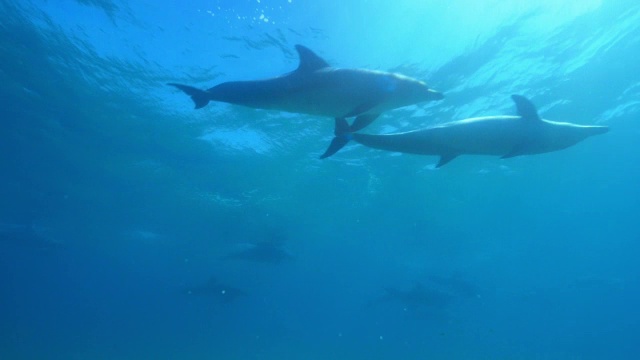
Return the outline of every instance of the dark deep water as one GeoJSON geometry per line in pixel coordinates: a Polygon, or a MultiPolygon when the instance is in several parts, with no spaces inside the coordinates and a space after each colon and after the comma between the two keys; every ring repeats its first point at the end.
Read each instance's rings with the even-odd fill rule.
{"type": "Polygon", "coordinates": [[[640,72],[640,5],[635,1],[524,1],[448,2],[350,0],[337,4],[297,0],[158,2],[108,0],[0,1],[0,359],[637,359],[640,355],[640,215],[640,72]],[[497,157],[463,156],[436,170],[435,157],[394,154],[351,144],[329,160],[317,160],[331,138],[333,122],[328,118],[250,109],[218,103],[196,111],[188,98],[164,83],[180,82],[206,88],[223,81],[263,78],[289,72],[297,66],[296,43],[306,44],[335,66],[397,71],[421,79],[446,95],[445,101],[390,110],[363,132],[375,134],[402,131],[474,116],[513,114],[512,93],[528,96],[546,119],[611,126],[611,131],[559,152],[501,160],[497,157]]]}

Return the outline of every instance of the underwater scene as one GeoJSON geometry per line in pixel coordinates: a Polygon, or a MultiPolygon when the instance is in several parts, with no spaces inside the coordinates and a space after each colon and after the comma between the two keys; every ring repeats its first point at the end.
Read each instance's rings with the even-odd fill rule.
{"type": "Polygon", "coordinates": [[[0,0],[0,359],[525,359],[639,359],[640,349],[640,3],[635,0],[433,0],[347,0],[343,1],[297,0],[0,0]]]}

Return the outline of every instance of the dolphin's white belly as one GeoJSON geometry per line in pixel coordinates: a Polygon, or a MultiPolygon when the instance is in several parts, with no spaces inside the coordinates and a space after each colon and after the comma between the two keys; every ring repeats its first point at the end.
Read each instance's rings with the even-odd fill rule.
{"type": "Polygon", "coordinates": [[[378,135],[353,134],[354,140],[366,146],[385,150],[427,155],[460,154],[506,155],[521,143],[526,135],[527,127],[518,116],[498,116],[493,117],[476,118],[453,122],[430,128],[398,134],[378,135]]]}

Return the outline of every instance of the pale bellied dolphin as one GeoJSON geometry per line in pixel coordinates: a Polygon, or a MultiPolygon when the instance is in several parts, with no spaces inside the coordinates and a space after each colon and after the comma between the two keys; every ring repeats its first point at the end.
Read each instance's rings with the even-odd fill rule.
{"type": "Polygon", "coordinates": [[[337,118],[357,117],[351,127],[352,131],[360,130],[372,122],[384,111],[427,101],[443,99],[443,95],[431,89],[423,82],[400,74],[362,69],[344,69],[331,67],[326,61],[304,46],[296,45],[300,60],[298,68],[294,71],[277,77],[263,80],[225,82],[206,90],[202,90],[186,85],[169,83],[192,97],[196,109],[206,106],[209,101],[217,101],[263,109],[272,109],[291,112],[327,116],[337,118]]]}
{"type": "Polygon", "coordinates": [[[561,150],[576,144],[589,136],[606,133],[610,129],[606,126],[588,126],[544,120],[539,117],[536,107],[527,99],[518,95],[511,95],[516,105],[518,116],[495,116],[472,118],[443,124],[423,129],[400,133],[381,135],[373,135],[353,133],[346,122],[336,119],[336,136],[321,158],[331,156],[351,140],[372,148],[405,153],[440,156],[437,167],[444,165],[458,156],[464,154],[493,155],[505,158],[543,153],[561,150]]]}

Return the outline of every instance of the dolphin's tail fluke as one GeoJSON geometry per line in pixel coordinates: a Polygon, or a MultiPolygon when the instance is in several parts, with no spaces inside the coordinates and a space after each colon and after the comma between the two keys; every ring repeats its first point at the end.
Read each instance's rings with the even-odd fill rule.
{"type": "Polygon", "coordinates": [[[352,132],[348,123],[345,118],[335,118],[335,131],[334,129],[335,136],[327,149],[324,154],[320,155],[320,160],[331,156],[337,152],[347,144],[353,137],[352,132]]]}
{"type": "Polygon", "coordinates": [[[168,85],[173,86],[181,90],[191,97],[195,104],[195,109],[199,109],[207,105],[210,99],[210,96],[208,92],[203,90],[197,89],[197,88],[185,85],[173,83],[168,83],[168,85]]]}

